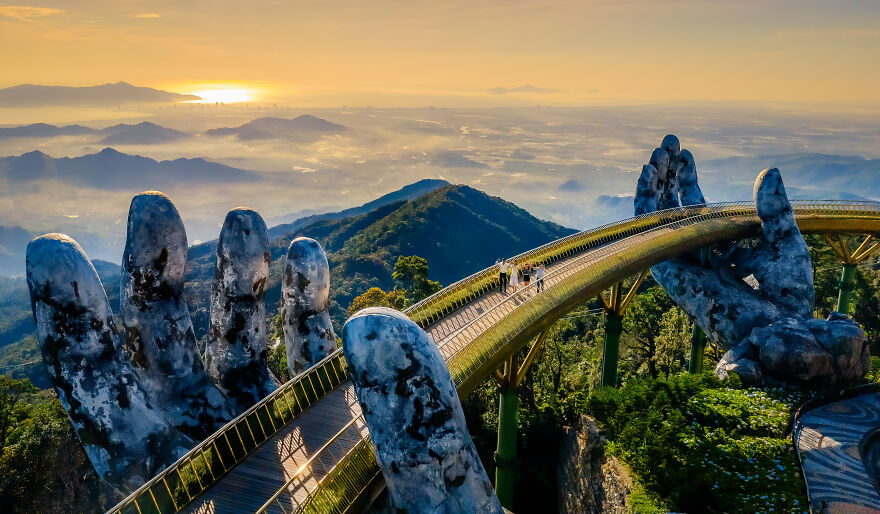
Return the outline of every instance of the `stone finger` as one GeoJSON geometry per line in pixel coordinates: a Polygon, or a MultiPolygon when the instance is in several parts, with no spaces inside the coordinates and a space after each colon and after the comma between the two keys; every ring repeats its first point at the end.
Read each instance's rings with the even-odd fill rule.
{"type": "Polygon", "coordinates": [[[457,513],[464,512],[501,513],[502,509],[467,431],[464,414],[447,367],[437,347],[415,323],[398,311],[387,308],[368,308],[350,317],[343,329],[343,347],[360,404],[370,433],[378,464],[383,473],[393,507],[399,511],[414,512],[457,513]]]}
{"type": "Polygon", "coordinates": [[[123,355],[104,288],[88,257],[74,240],[62,234],[48,234],[32,240],[27,249],[27,279],[43,360],[54,387],[88,456],[99,476],[126,491],[133,490],[183,454],[192,446],[193,442],[173,428],[164,418],[164,414],[151,400],[146,388],[123,355]]]}
{"type": "Polygon", "coordinates": [[[128,217],[126,246],[124,251],[120,305],[125,334],[125,347],[134,368],[159,408],[163,409],[172,425],[196,439],[202,439],[236,414],[233,405],[210,380],[205,372],[197,348],[192,324],[183,294],[185,269],[188,249],[184,226],[177,210],[167,196],[158,192],[145,192],[133,197],[128,217]]]}
{"type": "Polygon", "coordinates": [[[634,201],[634,211],[636,216],[657,211],[658,192],[657,187],[657,170],[651,163],[643,166],[641,174],[638,181],[634,201]]]}
{"type": "Polygon", "coordinates": [[[761,296],[773,302],[791,316],[802,319],[812,318],[814,299],[814,290],[812,264],[807,245],[799,230],[778,169],[773,168],[762,171],[755,183],[754,198],[761,223],[762,238],[748,262],[744,264],[760,285],[759,290],[761,296]]]}
{"type": "Polygon", "coordinates": [[[205,351],[205,369],[216,385],[228,396],[237,402],[239,410],[243,411],[276,389],[278,384],[270,374],[267,365],[265,287],[268,276],[270,260],[269,240],[265,223],[258,213],[246,208],[237,208],[227,214],[217,243],[217,261],[212,285],[211,324],[205,351]]]}
{"type": "Polygon", "coordinates": [[[681,150],[676,166],[676,174],[680,198],[681,206],[700,205],[706,203],[704,196],[699,186],[694,156],[687,150],[681,150]]]}
{"type": "Polygon", "coordinates": [[[330,276],[327,258],[320,244],[315,240],[304,237],[299,237],[291,241],[286,258],[282,278],[282,324],[285,340],[288,369],[291,377],[295,376],[333,352],[337,348],[335,335],[329,313],[329,294],[330,276]]]}

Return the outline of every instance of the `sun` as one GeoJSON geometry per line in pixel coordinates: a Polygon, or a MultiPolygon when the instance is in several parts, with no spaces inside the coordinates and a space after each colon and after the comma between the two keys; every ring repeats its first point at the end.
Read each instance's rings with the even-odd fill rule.
{"type": "Polygon", "coordinates": [[[247,88],[231,86],[218,86],[214,87],[204,87],[190,92],[192,94],[200,97],[200,100],[194,100],[187,103],[238,103],[255,101],[258,95],[255,90],[247,88]]]}

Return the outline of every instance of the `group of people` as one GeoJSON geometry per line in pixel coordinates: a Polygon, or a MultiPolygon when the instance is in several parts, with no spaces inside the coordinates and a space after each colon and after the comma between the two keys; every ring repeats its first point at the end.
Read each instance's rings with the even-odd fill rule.
{"type": "Polygon", "coordinates": [[[526,262],[521,264],[516,260],[509,261],[505,258],[496,260],[496,264],[499,268],[499,292],[506,294],[508,293],[508,286],[512,288],[512,292],[516,293],[520,286],[524,288],[529,286],[533,276],[536,281],[536,292],[541,292],[544,288],[544,284],[545,268],[544,263],[540,262],[533,264],[526,262]]]}

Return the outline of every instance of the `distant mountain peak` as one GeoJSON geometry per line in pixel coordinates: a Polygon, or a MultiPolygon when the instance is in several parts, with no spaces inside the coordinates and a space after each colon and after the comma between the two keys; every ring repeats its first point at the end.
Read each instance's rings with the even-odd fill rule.
{"type": "Polygon", "coordinates": [[[115,83],[108,83],[95,86],[76,87],[72,86],[53,86],[25,84],[0,89],[0,107],[29,107],[58,105],[81,106],[85,105],[98,106],[112,106],[133,103],[174,103],[201,99],[196,95],[182,94],[141,86],[135,86],[126,82],[120,81],[115,83]]]}
{"type": "Polygon", "coordinates": [[[206,131],[205,135],[216,136],[223,136],[236,135],[240,140],[261,139],[305,138],[312,139],[324,133],[336,133],[346,130],[345,126],[339,125],[309,114],[303,114],[291,119],[272,117],[265,117],[257,118],[237,127],[223,127],[206,131]]]}

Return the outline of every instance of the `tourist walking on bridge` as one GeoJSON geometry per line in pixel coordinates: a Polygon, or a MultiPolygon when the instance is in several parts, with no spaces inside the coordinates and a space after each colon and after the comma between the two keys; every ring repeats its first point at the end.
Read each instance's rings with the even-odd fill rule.
{"type": "Polygon", "coordinates": [[[543,263],[538,263],[538,266],[535,272],[536,279],[536,283],[537,293],[541,292],[544,288],[544,283],[545,267],[543,263]]]}
{"type": "Polygon", "coordinates": [[[509,269],[509,280],[512,287],[514,293],[516,292],[520,283],[519,275],[520,269],[518,264],[516,260],[514,260],[511,267],[509,269]]]}
{"type": "Polygon", "coordinates": [[[506,260],[505,258],[495,262],[499,267],[499,292],[506,294],[509,277],[508,272],[509,265],[506,260]]]}

